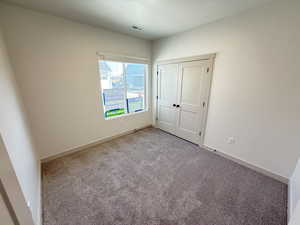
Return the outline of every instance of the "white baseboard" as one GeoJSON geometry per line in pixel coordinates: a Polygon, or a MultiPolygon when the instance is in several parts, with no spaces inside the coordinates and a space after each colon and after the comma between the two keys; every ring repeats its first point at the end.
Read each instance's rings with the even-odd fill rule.
{"type": "Polygon", "coordinates": [[[131,134],[139,130],[140,130],[151,127],[153,126],[150,124],[148,125],[131,130],[122,132],[116,135],[111,136],[102,138],[93,142],[70,149],[56,155],[48,157],[41,159],[41,162],[44,163],[51,161],[58,158],[78,152],[87,150],[87,149],[109,141],[126,135],[131,134]]]}
{"type": "Polygon", "coordinates": [[[289,184],[289,179],[280,175],[276,174],[258,166],[254,165],[236,157],[232,156],[227,154],[211,148],[207,146],[202,146],[204,149],[212,152],[237,163],[253,170],[257,172],[265,175],[286,184],[289,184]]]}

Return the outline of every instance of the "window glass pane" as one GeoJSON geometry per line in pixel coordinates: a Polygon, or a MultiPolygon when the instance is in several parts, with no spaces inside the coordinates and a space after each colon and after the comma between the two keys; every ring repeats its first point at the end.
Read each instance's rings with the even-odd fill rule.
{"type": "Polygon", "coordinates": [[[101,86],[102,90],[102,95],[104,107],[104,113],[106,118],[117,116],[127,113],[126,100],[125,92],[124,71],[123,63],[118,62],[106,61],[100,61],[101,86]]]}
{"type": "Polygon", "coordinates": [[[147,65],[143,64],[126,63],[120,62],[108,61],[104,61],[100,60],[99,64],[101,80],[101,91],[103,103],[104,111],[105,118],[108,118],[122,115],[128,113],[132,113],[142,111],[145,109],[145,80],[147,65]]]}
{"type": "Polygon", "coordinates": [[[145,77],[146,65],[142,64],[138,64],[126,63],[125,66],[126,91],[127,90],[126,96],[127,98],[127,107],[128,113],[141,111],[145,109],[145,77]]]}

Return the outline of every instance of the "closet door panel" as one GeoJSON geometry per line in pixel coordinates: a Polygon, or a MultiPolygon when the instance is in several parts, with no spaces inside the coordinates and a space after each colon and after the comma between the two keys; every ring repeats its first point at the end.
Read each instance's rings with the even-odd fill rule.
{"type": "Polygon", "coordinates": [[[158,67],[158,97],[157,104],[158,102],[157,109],[157,124],[159,128],[166,131],[171,133],[176,134],[176,126],[178,118],[178,109],[173,105],[177,105],[178,91],[178,76],[179,78],[178,69],[178,64],[170,64],[166,65],[162,65],[158,67]]]}
{"type": "Polygon", "coordinates": [[[205,62],[197,61],[193,62],[189,62],[180,64],[180,88],[179,92],[178,101],[180,106],[178,114],[178,120],[177,127],[176,131],[177,135],[185,139],[198,144],[200,140],[200,133],[202,125],[203,109],[203,102],[205,91],[206,81],[205,77],[207,65],[205,62]]]}

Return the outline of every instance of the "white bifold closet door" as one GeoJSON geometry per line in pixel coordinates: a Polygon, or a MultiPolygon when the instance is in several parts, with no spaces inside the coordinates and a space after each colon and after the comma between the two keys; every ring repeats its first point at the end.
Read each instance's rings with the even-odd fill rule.
{"type": "Polygon", "coordinates": [[[205,126],[207,105],[208,101],[211,81],[211,61],[205,60],[197,61],[160,65],[158,67],[158,88],[157,111],[157,126],[161,129],[180,137],[197,144],[201,144],[205,126]]]}

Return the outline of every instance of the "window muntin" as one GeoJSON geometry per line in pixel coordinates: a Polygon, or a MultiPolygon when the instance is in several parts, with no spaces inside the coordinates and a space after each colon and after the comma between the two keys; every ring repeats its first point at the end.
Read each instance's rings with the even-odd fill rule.
{"type": "Polygon", "coordinates": [[[106,119],[137,112],[144,111],[146,107],[145,106],[146,77],[147,71],[147,64],[117,62],[115,61],[100,60],[99,62],[101,83],[101,91],[103,103],[104,115],[106,119]]]}

